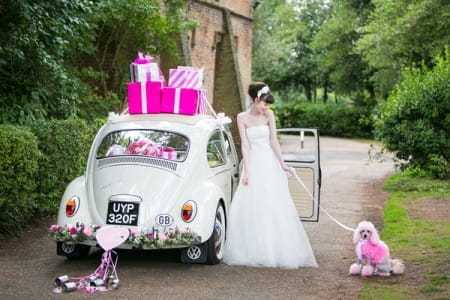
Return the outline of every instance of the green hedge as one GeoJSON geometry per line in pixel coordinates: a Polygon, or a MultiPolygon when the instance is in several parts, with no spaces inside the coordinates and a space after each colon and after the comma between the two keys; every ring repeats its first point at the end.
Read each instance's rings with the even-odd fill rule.
{"type": "Polygon", "coordinates": [[[387,150],[394,152],[398,158],[406,162],[407,167],[419,167],[429,172],[433,177],[442,179],[450,177],[450,91],[449,87],[450,77],[450,52],[447,52],[444,57],[438,57],[434,68],[430,70],[426,68],[414,68],[406,69],[403,75],[403,81],[397,86],[385,104],[380,105],[380,118],[376,125],[377,135],[383,142],[387,150]]]}
{"type": "Polygon", "coordinates": [[[36,137],[32,133],[28,128],[5,125],[0,125],[0,228],[0,233],[10,233],[20,228],[23,223],[33,214],[37,208],[36,199],[36,182],[38,171],[38,162],[42,156],[38,148],[36,137]]]}
{"type": "Polygon", "coordinates": [[[72,120],[39,121],[29,128],[6,125],[0,125],[0,233],[10,233],[14,230],[20,229],[31,217],[36,218],[56,213],[61,198],[66,187],[70,181],[84,173],[91,144],[99,128],[106,122],[102,119],[96,119],[89,125],[83,120],[76,119],[72,120]]]}
{"type": "Polygon", "coordinates": [[[318,127],[321,135],[341,137],[350,137],[373,138],[373,123],[371,119],[371,113],[368,108],[358,107],[351,107],[343,105],[327,104],[317,104],[294,102],[276,104],[274,109],[277,119],[277,126],[289,128],[300,127],[318,127]]]}
{"type": "Polygon", "coordinates": [[[38,146],[43,155],[39,161],[38,179],[38,190],[42,212],[49,213],[56,211],[63,193],[67,185],[70,181],[84,173],[86,166],[87,158],[92,141],[92,129],[87,125],[85,121],[76,119],[72,120],[56,120],[40,122],[34,124],[31,129],[38,139],[38,146]]]}

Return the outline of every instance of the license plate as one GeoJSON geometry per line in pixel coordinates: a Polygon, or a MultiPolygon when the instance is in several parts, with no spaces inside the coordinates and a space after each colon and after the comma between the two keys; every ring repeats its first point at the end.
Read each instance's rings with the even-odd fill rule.
{"type": "Polygon", "coordinates": [[[124,225],[128,225],[137,226],[138,221],[139,207],[139,203],[125,202],[113,201],[109,201],[108,207],[107,224],[124,225]]]}

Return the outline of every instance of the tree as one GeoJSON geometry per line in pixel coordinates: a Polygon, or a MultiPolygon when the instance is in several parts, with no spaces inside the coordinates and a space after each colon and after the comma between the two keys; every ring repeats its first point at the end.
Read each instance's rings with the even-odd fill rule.
{"type": "Polygon", "coordinates": [[[303,89],[308,101],[313,100],[317,83],[321,77],[321,72],[317,69],[316,54],[310,45],[311,41],[324,19],[325,1],[319,0],[309,0],[305,1],[277,1],[262,5],[260,11],[255,12],[253,73],[255,78],[265,81],[286,96],[290,94],[298,96],[303,89]]]}
{"type": "Polygon", "coordinates": [[[386,97],[392,89],[401,79],[401,73],[404,67],[411,66],[422,61],[429,67],[433,65],[435,56],[443,53],[444,49],[450,44],[449,26],[450,22],[450,8],[447,0],[419,0],[415,1],[401,0],[372,0],[375,6],[374,10],[370,15],[368,24],[361,29],[363,35],[356,43],[358,52],[373,71],[372,80],[381,95],[386,97]]]}
{"type": "Polygon", "coordinates": [[[329,17],[314,37],[312,42],[312,46],[318,53],[318,63],[320,67],[326,70],[332,85],[337,93],[350,95],[355,93],[359,101],[363,96],[364,91],[368,91],[370,96],[370,102],[375,103],[375,96],[371,82],[367,73],[367,65],[363,62],[360,54],[355,51],[355,44],[361,36],[360,28],[366,24],[368,15],[372,11],[373,6],[370,0],[361,1],[359,0],[337,0],[332,2],[329,11],[329,17]]]}
{"type": "Polygon", "coordinates": [[[73,114],[78,100],[77,92],[80,82],[71,76],[63,61],[69,52],[84,52],[89,50],[88,44],[93,40],[89,34],[91,27],[84,17],[92,12],[92,3],[88,1],[80,1],[62,0],[58,1],[44,0],[38,2],[23,0],[4,0],[0,6],[0,122],[24,122],[50,116],[63,118],[73,114]]]}
{"type": "Polygon", "coordinates": [[[128,79],[128,64],[136,55],[138,50],[150,52],[156,56],[161,54],[175,55],[175,36],[193,24],[187,22],[184,8],[187,4],[187,0],[169,0],[164,2],[157,0],[100,0],[96,1],[82,0],[42,0],[38,1],[20,0],[4,0],[0,5],[0,123],[31,123],[38,119],[52,118],[61,119],[80,116],[89,119],[105,115],[107,111],[119,111],[125,91],[125,83],[128,79]]]}

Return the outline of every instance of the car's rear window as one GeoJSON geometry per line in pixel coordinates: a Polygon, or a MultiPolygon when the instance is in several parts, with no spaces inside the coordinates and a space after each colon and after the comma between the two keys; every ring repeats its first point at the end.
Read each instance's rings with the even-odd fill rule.
{"type": "Polygon", "coordinates": [[[184,136],[173,132],[149,130],[123,130],[109,133],[103,140],[97,152],[97,157],[98,159],[115,156],[146,156],[155,157],[177,161],[184,161],[187,155],[189,147],[189,140],[184,136]]]}

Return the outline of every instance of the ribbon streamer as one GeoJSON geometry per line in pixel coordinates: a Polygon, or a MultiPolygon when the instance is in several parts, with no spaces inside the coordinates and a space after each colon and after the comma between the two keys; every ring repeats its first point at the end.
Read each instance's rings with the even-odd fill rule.
{"type": "Polygon", "coordinates": [[[129,229],[109,226],[106,226],[99,229],[96,233],[97,243],[106,251],[102,254],[101,265],[91,274],[86,276],[75,278],[71,278],[66,275],[55,278],[55,282],[56,288],[52,291],[58,294],[64,292],[69,292],[77,290],[92,294],[98,291],[105,292],[117,288],[120,282],[116,270],[118,256],[116,252],[111,249],[118,246],[122,243],[129,237],[130,231],[129,229]],[[114,260],[112,254],[116,255],[114,260]]]}
{"type": "Polygon", "coordinates": [[[58,294],[65,292],[77,291],[81,291],[92,294],[98,291],[102,292],[109,291],[118,287],[120,281],[119,280],[116,269],[118,258],[117,253],[112,250],[108,250],[103,253],[100,266],[92,273],[86,276],[80,277],[69,277],[66,275],[56,278],[55,283],[56,287],[53,289],[53,293],[58,294]],[[111,256],[114,252],[115,259],[111,256]]]}

